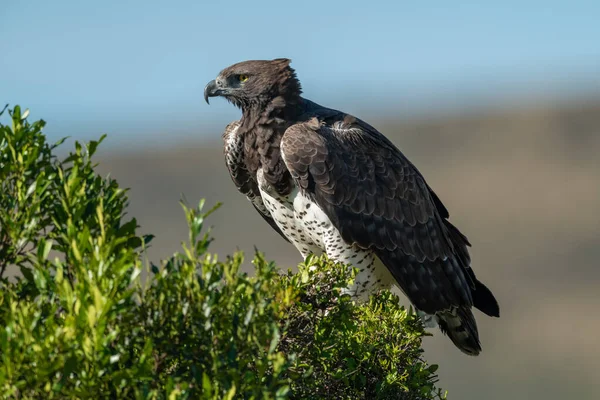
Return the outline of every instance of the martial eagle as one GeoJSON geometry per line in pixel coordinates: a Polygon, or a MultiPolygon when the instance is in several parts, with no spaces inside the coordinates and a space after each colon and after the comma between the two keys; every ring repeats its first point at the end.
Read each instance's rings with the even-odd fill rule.
{"type": "Polygon", "coordinates": [[[397,285],[420,312],[435,322],[460,350],[469,355],[477,355],[481,350],[477,327],[472,310],[473,306],[489,316],[499,317],[499,306],[491,291],[477,279],[470,265],[467,239],[449,220],[448,211],[417,169],[391,141],[369,124],[346,113],[321,106],[301,96],[301,86],[289,59],[244,61],[226,68],[204,88],[204,98],[221,96],[241,109],[242,119],[228,124],[223,135],[226,164],[237,189],[245,195],[263,218],[285,239],[292,243],[303,256],[326,253],[330,259],[357,267],[360,271],[349,293],[362,299],[375,291],[397,285]]]}

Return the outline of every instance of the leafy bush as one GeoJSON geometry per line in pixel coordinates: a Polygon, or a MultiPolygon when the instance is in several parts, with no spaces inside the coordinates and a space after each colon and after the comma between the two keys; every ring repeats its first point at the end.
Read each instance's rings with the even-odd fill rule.
{"type": "Polygon", "coordinates": [[[183,206],[189,226],[189,241],[182,250],[158,266],[145,262],[144,251],[153,236],[139,236],[136,219],[126,219],[127,195],[114,179],[97,176],[91,158],[103,138],[83,146],[76,142],[74,151],[61,161],[52,153],[61,142],[49,146],[42,132],[44,121],[29,123],[18,106],[8,112],[12,126],[0,125],[0,316],[0,392],[4,398],[125,398],[164,399],[187,398],[216,399],[428,399],[444,397],[434,385],[436,366],[428,366],[421,359],[421,339],[424,334],[419,318],[399,305],[397,297],[386,291],[372,297],[367,304],[355,304],[340,292],[357,272],[322,258],[310,257],[295,272],[280,273],[274,264],[255,254],[253,276],[239,272],[244,257],[239,252],[221,262],[207,250],[211,240],[203,225],[211,211],[183,206]]]}

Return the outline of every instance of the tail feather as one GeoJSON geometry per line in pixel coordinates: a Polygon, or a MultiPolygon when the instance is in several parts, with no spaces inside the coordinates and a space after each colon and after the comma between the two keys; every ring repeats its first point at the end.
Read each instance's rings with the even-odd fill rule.
{"type": "Polygon", "coordinates": [[[481,352],[481,345],[479,340],[478,331],[475,319],[470,308],[462,307],[451,310],[443,311],[436,313],[436,318],[441,331],[448,336],[455,345],[465,354],[475,356],[481,352]]]}
{"type": "Polygon", "coordinates": [[[455,252],[469,279],[472,286],[473,305],[480,310],[489,316],[495,317],[499,317],[499,306],[497,301],[491,291],[481,282],[477,279],[474,272],[469,265],[471,261],[467,247],[471,246],[468,239],[453,225],[447,220],[443,220],[452,241],[455,245],[455,252]]]}
{"type": "Polygon", "coordinates": [[[482,283],[475,278],[475,290],[472,291],[473,299],[473,305],[478,309],[484,313],[489,316],[495,317],[499,317],[499,306],[497,301],[491,291],[482,283]]]}

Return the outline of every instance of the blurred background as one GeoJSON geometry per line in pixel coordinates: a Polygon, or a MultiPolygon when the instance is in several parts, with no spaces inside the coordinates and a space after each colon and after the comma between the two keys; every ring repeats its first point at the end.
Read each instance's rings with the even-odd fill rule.
{"type": "Polygon", "coordinates": [[[230,0],[226,3],[191,1],[111,1],[95,2],[31,0],[27,2],[0,1],[0,103],[20,104],[31,109],[31,119],[44,118],[48,123],[46,132],[52,142],[64,136],[83,141],[109,134],[99,154],[99,170],[131,188],[131,215],[137,218],[144,232],[157,234],[148,257],[157,262],[177,250],[187,233],[179,201],[182,193],[193,205],[204,196],[210,205],[220,200],[225,204],[210,220],[216,240],[212,249],[223,257],[239,248],[250,256],[255,245],[284,268],[296,266],[301,257],[268,227],[232,185],[224,164],[220,139],[224,126],[241,115],[234,107],[217,98],[210,107],[202,101],[203,86],[223,68],[240,60],[291,57],[308,99],[362,117],[387,135],[419,168],[450,210],[452,220],[472,241],[473,266],[479,276],[495,293],[501,305],[501,319],[478,317],[484,351],[477,359],[464,356],[436,331],[425,343],[427,361],[440,364],[440,386],[448,390],[451,399],[597,399],[600,386],[600,150],[600,7],[599,1],[459,2],[430,5],[420,2],[308,1],[298,2],[230,0]]]}

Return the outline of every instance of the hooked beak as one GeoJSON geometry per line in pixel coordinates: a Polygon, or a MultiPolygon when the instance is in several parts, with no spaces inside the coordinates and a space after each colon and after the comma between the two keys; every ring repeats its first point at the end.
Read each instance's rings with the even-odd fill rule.
{"type": "Polygon", "coordinates": [[[223,94],[224,92],[223,90],[218,87],[216,80],[212,80],[205,86],[204,91],[204,98],[208,105],[209,103],[209,97],[215,97],[223,94]]]}

